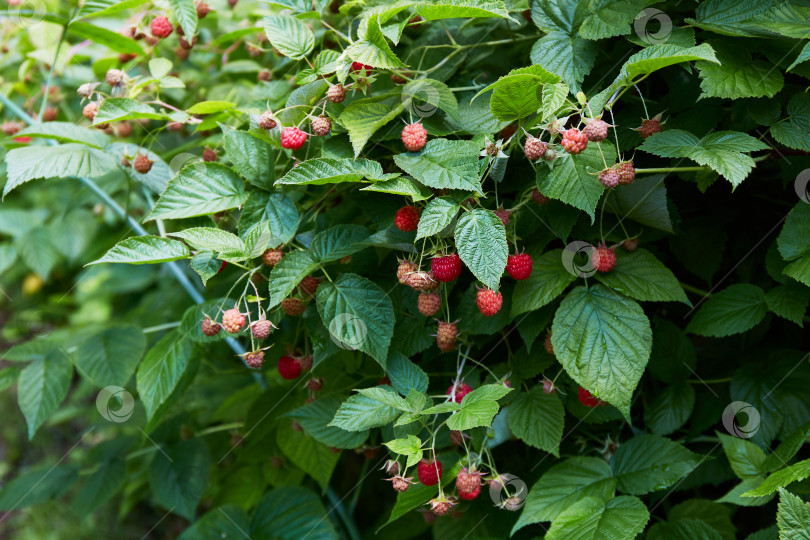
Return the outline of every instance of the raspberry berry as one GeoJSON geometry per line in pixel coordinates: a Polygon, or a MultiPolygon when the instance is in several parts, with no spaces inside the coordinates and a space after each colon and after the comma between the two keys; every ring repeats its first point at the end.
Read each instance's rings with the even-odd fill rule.
{"type": "Polygon", "coordinates": [[[327,117],[322,115],[312,120],[312,132],[319,137],[323,137],[330,134],[329,133],[332,129],[332,124],[327,117]]]}
{"type": "Polygon", "coordinates": [[[548,149],[548,144],[533,136],[529,136],[524,145],[524,153],[528,159],[535,161],[543,157],[548,149]]]}
{"type": "Polygon", "coordinates": [[[593,119],[585,127],[582,132],[590,142],[600,142],[607,138],[609,125],[604,121],[600,119],[593,119]]]}
{"type": "Polygon", "coordinates": [[[449,352],[455,348],[455,342],[458,332],[457,325],[454,323],[443,322],[439,321],[437,335],[436,334],[437,346],[441,352],[449,352]]]}
{"type": "Polygon", "coordinates": [[[123,71],[116,69],[111,69],[106,72],[105,79],[108,84],[113,87],[117,87],[123,83],[125,79],[125,74],[123,71]]]}
{"type": "Polygon", "coordinates": [[[305,310],[305,307],[303,303],[300,299],[293,297],[284,299],[281,303],[281,307],[288,316],[293,316],[293,317],[302,315],[305,310]]]}
{"type": "Polygon", "coordinates": [[[211,11],[210,6],[206,2],[202,1],[198,1],[195,5],[198,19],[202,19],[206,17],[211,11]]]}
{"type": "Polygon", "coordinates": [[[271,112],[267,111],[260,116],[257,121],[258,126],[263,129],[268,130],[272,130],[277,126],[277,122],[273,116],[271,112]]]}
{"type": "Polygon", "coordinates": [[[213,149],[209,147],[206,147],[203,152],[203,162],[217,162],[217,152],[213,149]]]}
{"type": "Polygon", "coordinates": [[[481,477],[483,473],[475,470],[464,467],[458,474],[456,478],[456,487],[459,493],[459,494],[466,493],[471,493],[477,490],[480,491],[481,485],[481,477]]]}
{"type": "Polygon", "coordinates": [[[414,483],[412,478],[407,478],[397,475],[387,480],[392,481],[392,485],[395,491],[399,492],[403,492],[407,490],[410,484],[414,483]]]}
{"type": "Polygon", "coordinates": [[[638,247],[639,243],[639,239],[638,237],[634,237],[624,241],[622,245],[625,249],[632,252],[633,251],[638,247]]]}
{"type": "Polygon", "coordinates": [[[438,516],[442,516],[447,514],[456,503],[452,498],[448,498],[443,495],[441,496],[430,500],[428,504],[430,504],[432,513],[438,516]]]}
{"type": "Polygon", "coordinates": [[[581,403],[585,406],[591,408],[605,404],[605,402],[597,398],[590,392],[584,388],[580,386],[578,390],[578,398],[581,403]]]}
{"type": "Polygon", "coordinates": [[[507,260],[506,271],[513,279],[522,280],[529,278],[532,272],[533,262],[530,255],[524,253],[522,254],[509,255],[507,260]]]}
{"type": "Polygon", "coordinates": [[[262,319],[255,322],[251,325],[251,330],[254,337],[259,340],[262,340],[268,337],[271,331],[272,325],[271,321],[266,319],[262,319]]]}
{"type": "Polygon", "coordinates": [[[598,178],[600,182],[604,187],[609,189],[614,188],[618,185],[620,179],[619,174],[613,167],[602,170],[598,175],[598,178]]]}
{"type": "Polygon", "coordinates": [[[539,205],[543,205],[550,201],[550,198],[541,193],[536,187],[532,192],[531,196],[534,201],[539,205]]]}
{"type": "Polygon", "coordinates": [[[201,330],[203,334],[210,337],[216,335],[220,332],[222,328],[220,324],[213,321],[210,317],[206,316],[203,320],[201,324],[201,330]]]}
{"type": "Polygon", "coordinates": [[[423,459],[417,464],[417,475],[421,484],[428,486],[436,485],[442,476],[442,465],[440,461],[423,459]]]}
{"type": "Polygon", "coordinates": [[[479,289],[477,293],[476,302],[478,308],[482,315],[489,317],[496,315],[501,309],[503,302],[502,292],[498,291],[494,291],[490,289],[479,289]]]}
{"type": "Polygon", "coordinates": [[[553,394],[557,392],[557,388],[553,381],[550,380],[546,378],[544,378],[543,383],[543,389],[544,393],[549,394],[553,394]]]}
{"type": "Polygon", "coordinates": [[[449,282],[458,278],[462,268],[461,260],[458,254],[452,254],[448,255],[434,257],[431,261],[431,269],[436,280],[440,282],[449,282]]]}
{"type": "Polygon", "coordinates": [[[173,27],[171,23],[167,17],[163,16],[158,16],[152,20],[150,24],[150,28],[152,35],[158,38],[165,38],[169,36],[173,31],[173,27]]]}
{"type": "Polygon", "coordinates": [[[288,380],[296,379],[301,373],[302,367],[296,358],[289,356],[283,356],[279,358],[277,366],[278,371],[282,378],[288,380]]]}
{"type": "Polygon", "coordinates": [[[414,290],[421,291],[430,291],[434,290],[438,287],[438,283],[430,272],[420,271],[416,271],[408,275],[406,284],[414,290]]]}
{"type": "Polygon", "coordinates": [[[9,136],[16,135],[20,131],[21,127],[19,123],[12,121],[4,121],[0,129],[5,135],[9,136]]]}
{"type": "Polygon", "coordinates": [[[616,165],[616,170],[619,176],[619,183],[624,186],[633,182],[635,178],[635,169],[632,161],[623,161],[616,165]]]}
{"type": "Polygon", "coordinates": [[[338,84],[330,87],[327,92],[327,97],[331,102],[335,103],[339,103],[343,101],[346,96],[346,90],[342,85],[338,84]]]}
{"type": "Polygon", "coordinates": [[[401,260],[398,266],[397,271],[397,277],[398,281],[402,284],[408,284],[410,275],[418,270],[418,266],[415,262],[407,260],[401,260]]]}
{"type": "Polygon", "coordinates": [[[552,341],[552,335],[551,331],[548,331],[544,340],[544,347],[546,351],[549,355],[554,355],[554,351],[552,341]]]}
{"type": "Polygon", "coordinates": [[[298,286],[302,293],[311,296],[315,295],[320,284],[321,280],[315,277],[311,276],[306,276],[301,282],[298,286]]]}
{"type": "Polygon", "coordinates": [[[307,139],[307,134],[296,127],[287,127],[282,131],[281,138],[281,146],[288,149],[297,150],[301,148],[307,139]]]}
{"type": "Polygon", "coordinates": [[[132,164],[134,169],[139,173],[143,174],[147,174],[151,169],[154,163],[147,156],[142,154],[138,154],[134,159],[132,164]]]}
{"type": "Polygon", "coordinates": [[[313,356],[309,355],[301,357],[296,358],[303,371],[310,371],[313,365],[313,356]]]}
{"type": "Polygon", "coordinates": [[[577,129],[575,127],[562,132],[563,137],[561,143],[562,145],[569,154],[575,155],[581,153],[586,148],[588,141],[588,137],[577,129]]]}
{"type": "Polygon", "coordinates": [[[243,355],[243,359],[248,366],[255,369],[259,369],[263,365],[264,359],[264,351],[259,351],[249,352],[243,355]]]}
{"type": "Polygon", "coordinates": [[[234,334],[240,332],[245,325],[246,319],[244,315],[240,313],[236,307],[228,310],[223,313],[222,321],[222,325],[227,332],[234,334]]]}
{"type": "Polygon", "coordinates": [[[397,211],[394,221],[395,226],[401,231],[406,232],[413,231],[417,229],[420,217],[419,211],[414,206],[404,206],[397,211]]]}
{"type": "Polygon", "coordinates": [[[662,131],[661,118],[660,114],[651,119],[643,119],[640,127],[636,129],[643,138],[647,138],[654,134],[662,131]]]}
{"type": "Polygon", "coordinates": [[[501,221],[505,228],[508,224],[511,213],[511,211],[503,209],[502,207],[497,210],[492,211],[501,221]]]}
{"type": "Polygon", "coordinates": [[[467,384],[462,381],[455,383],[449,387],[446,392],[446,395],[450,396],[452,401],[456,403],[460,403],[466,395],[470,393],[473,389],[467,384]]]}
{"type": "Polygon", "coordinates": [[[283,251],[279,248],[275,248],[266,250],[262,256],[262,260],[264,265],[272,267],[279,263],[283,257],[283,251]]]}
{"type": "Polygon", "coordinates": [[[402,129],[401,138],[407,150],[414,152],[421,150],[425,146],[427,139],[427,132],[423,125],[419,122],[407,125],[402,129]]]}
{"type": "Polygon", "coordinates": [[[367,65],[360,62],[352,62],[352,69],[351,67],[352,72],[356,72],[365,71],[366,73],[370,73],[374,68],[373,66],[367,65]]]}
{"type": "Polygon", "coordinates": [[[97,113],[98,107],[98,103],[95,102],[91,102],[84,106],[82,113],[89,121],[93,121],[97,113]]]}
{"type": "Polygon", "coordinates": [[[601,245],[591,252],[591,264],[598,272],[608,272],[614,268],[617,258],[614,249],[608,247],[601,245]]]}
{"type": "Polygon", "coordinates": [[[439,295],[435,293],[423,292],[418,297],[417,303],[419,312],[426,317],[431,317],[440,310],[441,302],[439,295]]]}
{"type": "Polygon", "coordinates": [[[479,495],[481,491],[481,486],[478,486],[477,488],[471,491],[463,491],[459,490],[459,498],[463,500],[472,500],[476,499],[479,495]]]}

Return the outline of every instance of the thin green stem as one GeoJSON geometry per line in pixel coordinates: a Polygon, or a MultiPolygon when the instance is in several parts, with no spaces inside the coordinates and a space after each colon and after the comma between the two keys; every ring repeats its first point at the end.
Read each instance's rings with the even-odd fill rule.
{"type": "Polygon", "coordinates": [[[635,169],[636,174],[642,174],[646,173],[650,174],[657,173],[689,172],[696,172],[711,169],[708,167],[697,166],[693,167],[673,167],[665,168],[643,168],[635,169]]]}
{"type": "Polygon", "coordinates": [[[331,486],[329,486],[326,494],[332,506],[345,526],[347,532],[352,540],[362,540],[360,533],[354,520],[346,511],[341,500],[331,486]]]}

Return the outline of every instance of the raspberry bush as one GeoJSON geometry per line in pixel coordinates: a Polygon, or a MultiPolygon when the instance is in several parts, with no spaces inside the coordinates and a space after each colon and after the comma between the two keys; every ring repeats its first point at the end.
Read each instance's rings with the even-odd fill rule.
{"type": "Polygon", "coordinates": [[[807,2],[706,0],[698,4],[639,0],[491,0],[369,1],[147,0],[64,2],[6,2],[2,16],[0,218],[0,396],[6,412],[0,485],[0,531],[10,538],[340,538],[795,539],[809,537],[810,413],[807,308],[810,298],[810,55],[807,2]]]}

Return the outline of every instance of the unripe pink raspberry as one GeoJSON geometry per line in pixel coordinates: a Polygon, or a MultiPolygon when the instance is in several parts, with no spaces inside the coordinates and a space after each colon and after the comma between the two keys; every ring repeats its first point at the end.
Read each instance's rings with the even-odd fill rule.
{"type": "Polygon", "coordinates": [[[405,126],[402,131],[401,136],[402,141],[408,151],[416,152],[420,150],[425,146],[427,139],[427,131],[421,123],[417,122],[405,126]]]}
{"type": "Polygon", "coordinates": [[[222,324],[226,331],[234,334],[239,332],[244,328],[246,320],[245,316],[239,312],[238,308],[234,308],[227,310],[223,313],[222,324]]]}

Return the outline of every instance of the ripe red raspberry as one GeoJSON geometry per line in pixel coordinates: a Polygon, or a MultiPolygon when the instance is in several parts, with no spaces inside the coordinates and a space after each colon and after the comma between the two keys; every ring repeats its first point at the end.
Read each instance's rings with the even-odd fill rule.
{"type": "Polygon", "coordinates": [[[541,193],[536,187],[532,193],[532,199],[539,205],[543,205],[550,201],[550,198],[541,193]]]}
{"type": "Polygon", "coordinates": [[[222,325],[228,333],[239,333],[245,325],[246,319],[244,315],[240,313],[236,307],[223,312],[222,325]]]}
{"type": "Polygon", "coordinates": [[[277,122],[269,111],[267,111],[260,116],[257,121],[258,126],[263,129],[268,130],[272,130],[277,126],[277,122]]]}
{"type": "Polygon", "coordinates": [[[354,61],[356,62],[352,62],[352,69],[351,67],[352,72],[356,72],[365,71],[366,73],[370,73],[374,68],[373,66],[363,64],[363,63],[354,61]]]}
{"type": "Polygon", "coordinates": [[[305,307],[303,303],[300,299],[293,297],[284,299],[281,303],[282,308],[288,316],[298,316],[302,315],[305,310],[305,307]]]}
{"type": "Polygon", "coordinates": [[[402,129],[401,138],[407,150],[414,152],[421,150],[425,146],[427,139],[427,132],[420,122],[407,125],[402,129]]]}
{"type": "Polygon", "coordinates": [[[98,107],[98,103],[95,102],[91,102],[84,106],[82,113],[89,121],[93,121],[97,113],[98,107]]]}
{"type": "Polygon", "coordinates": [[[335,103],[339,103],[343,101],[346,96],[346,90],[342,85],[338,84],[330,87],[327,92],[327,97],[331,102],[335,103]]]}
{"type": "Polygon", "coordinates": [[[638,247],[639,243],[639,239],[638,237],[634,237],[624,241],[622,245],[625,249],[632,252],[633,251],[638,247]]]}
{"type": "Polygon", "coordinates": [[[206,17],[209,12],[211,11],[210,7],[206,2],[202,1],[198,1],[196,4],[196,8],[198,19],[202,19],[206,17]]]}
{"type": "Polygon", "coordinates": [[[603,405],[606,403],[591,394],[592,393],[580,386],[578,390],[578,398],[581,403],[585,406],[590,408],[603,405]]]}
{"type": "Polygon", "coordinates": [[[510,210],[506,210],[502,208],[497,209],[499,210],[494,210],[493,212],[502,222],[505,228],[508,224],[511,212],[510,210]]]}
{"type": "Polygon", "coordinates": [[[289,356],[283,356],[279,358],[277,368],[279,373],[283,379],[291,380],[296,378],[301,374],[302,368],[299,362],[296,358],[289,356]]]}
{"type": "Polygon", "coordinates": [[[472,500],[476,499],[479,495],[481,491],[481,486],[479,485],[476,489],[467,492],[459,490],[458,494],[460,499],[465,500],[472,500]]]}
{"type": "Polygon", "coordinates": [[[497,292],[490,289],[478,289],[476,301],[478,308],[482,315],[489,317],[496,315],[501,309],[503,302],[502,292],[497,292]]]}
{"type": "Polygon", "coordinates": [[[467,384],[462,381],[455,383],[449,387],[446,392],[446,395],[450,396],[452,401],[456,403],[460,403],[466,395],[470,393],[473,389],[467,384]]]}
{"type": "Polygon", "coordinates": [[[528,159],[535,161],[543,157],[548,148],[548,144],[533,136],[529,136],[524,145],[524,153],[528,159]]]}
{"type": "Polygon", "coordinates": [[[448,255],[434,257],[431,261],[431,269],[436,280],[440,282],[449,282],[458,278],[462,268],[462,263],[458,254],[452,254],[448,255]]]}
{"type": "Polygon", "coordinates": [[[482,473],[473,469],[471,470],[465,467],[458,473],[456,480],[456,487],[459,493],[459,494],[466,493],[470,493],[481,489],[481,479],[482,473]]]}
{"type": "Polygon", "coordinates": [[[262,256],[262,260],[264,265],[272,267],[282,260],[283,254],[281,248],[267,249],[262,256]]]}
{"type": "Polygon", "coordinates": [[[210,337],[218,334],[221,330],[221,325],[213,321],[210,317],[206,316],[203,320],[201,324],[201,330],[203,334],[210,337]]]}
{"type": "Polygon", "coordinates": [[[282,131],[281,138],[281,146],[288,149],[297,150],[301,148],[307,139],[307,134],[295,127],[287,127],[282,131]]]}
{"type": "Polygon", "coordinates": [[[552,333],[549,329],[545,337],[544,343],[544,347],[546,351],[549,355],[554,355],[554,351],[552,341],[552,333]]]}
{"type": "Polygon", "coordinates": [[[436,485],[442,476],[442,465],[440,461],[423,459],[417,464],[417,475],[421,484],[428,486],[436,485]]]}
{"type": "Polygon", "coordinates": [[[636,129],[640,134],[643,138],[647,138],[654,134],[662,131],[661,119],[661,115],[657,115],[657,116],[651,119],[643,119],[640,127],[636,129]]]}
{"type": "Polygon", "coordinates": [[[533,262],[530,255],[524,253],[522,254],[509,255],[507,260],[506,271],[513,279],[522,280],[529,278],[532,272],[533,262]]]}
{"type": "Polygon", "coordinates": [[[442,516],[447,514],[456,503],[454,499],[441,496],[441,497],[430,500],[428,504],[430,504],[432,513],[438,516],[442,516]]]}
{"type": "Polygon", "coordinates": [[[404,206],[397,211],[394,221],[395,226],[401,231],[406,232],[414,231],[417,229],[420,217],[419,211],[414,206],[404,206]]]}
{"type": "Polygon", "coordinates": [[[410,275],[418,270],[418,266],[415,262],[407,260],[401,260],[398,266],[397,271],[397,277],[398,281],[402,284],[408,284],[410,275]]]}
{"type": "Polygon", "coordinates": [[[254,322],[251,326],[252,333],[254,337],[259,340],[262,340],[268,337],[270,333],[272,328],[272,322],[266,319],[261,319],[261,320],[254,322]]]}
{"type": "Polygon", "coordinates": [[[624,186],[633,182],[635,178],[635,169],[632,161],[621,161],[616,167],[617,172],[619,176],[619,183],[624,186]]]}
{"type": "Polygon", "coordinates": [[[582,132],[590,142],[600,142],[607,138],[609,125],[604,121],[600,119],[593,119],[585,127],[582,132]]]}
{"type": "Polygon", "coordinates": [[[320,284],[321,280],[315,277],[311,276],[306,276],[301,282],[298,286],[302,293],[311,296],[315,295],[320,284]]]}
{"type": "Polygon", "coordinates": [[[331,130],[331,123],[329,119],[322,115],[312,120],[311,124],[312,130],[314,135],[319,136],[324,136],[329,134],[331,130]]]}
{"type": "Polygon", "coordinates": [[[562,145],[569,154],[575,155],[580,153],[587,147],[588,139],[586,135],[574,127],[563,132],[563,137],[561,143],[562,145]]]}
{"type": "Polygon", "coordinates": [[[249,352],[244,354],[243,358],[246,364],[250,367],[256,369],[260,368],[263,364],[264,360],[264,351],[258,350],[260,351],[249,352]]]}
{"type": "Polygon", "coordinates": [[[601,245],[591,252],[591,264],[598,272],[608,272],[614,268],[617,258],[614,249],[605,247],[604,245],[601,245]]]}
{"type": "Polygon", "coordinates": [[[153,19],[150,24],[150,28],[152,35],[158,38],[165,38],[169,36],[173,31],[173,27],[171,23],[167,17],[163,16],[160,16],[153,19]]]}
{"type": "Polygon", "coordinates": [[[604,169],[598,174],[598,178],[600,182],[604,187],[609,189],[614,188],[618,185],[620,179],[619,174],[613,167],[604,169]]]}
{"type": "Polygon", "coordinates": [[[430,291],[434,290],[438,287],[438,283],[430,272],[420,271],[416,271],[408,275],[406,284],[416,291],[430,291]]]}
{"type": "Polygon", "coordinates": [[[437,293],[423,292],[418,297],[418,309],[421,314],[427,317],[431,317],[438,312],[441,306],[441,299],[437,293]]]}
{"type": "Polygon", "coordinates": [[[213,149],[209,147],[206,147],[203,152],[203,162],[217,162],[217,152],[213,149]]]}
{"type": "Polygon", "coordinates": [[[449,352],[455,348],[455,341],[457,336],[458,330],[455,323],[441,322],[438,322],[438,329],[436,337],[438,347],[441,352],[449,352]]]}
{"type": "Polygon", "coordinates": [[[138,154],[133,161],[133,168],[139,173],[143,174],[147,174],[151,169],[154,163],[147,156],[142,154],[138,154]]]}

